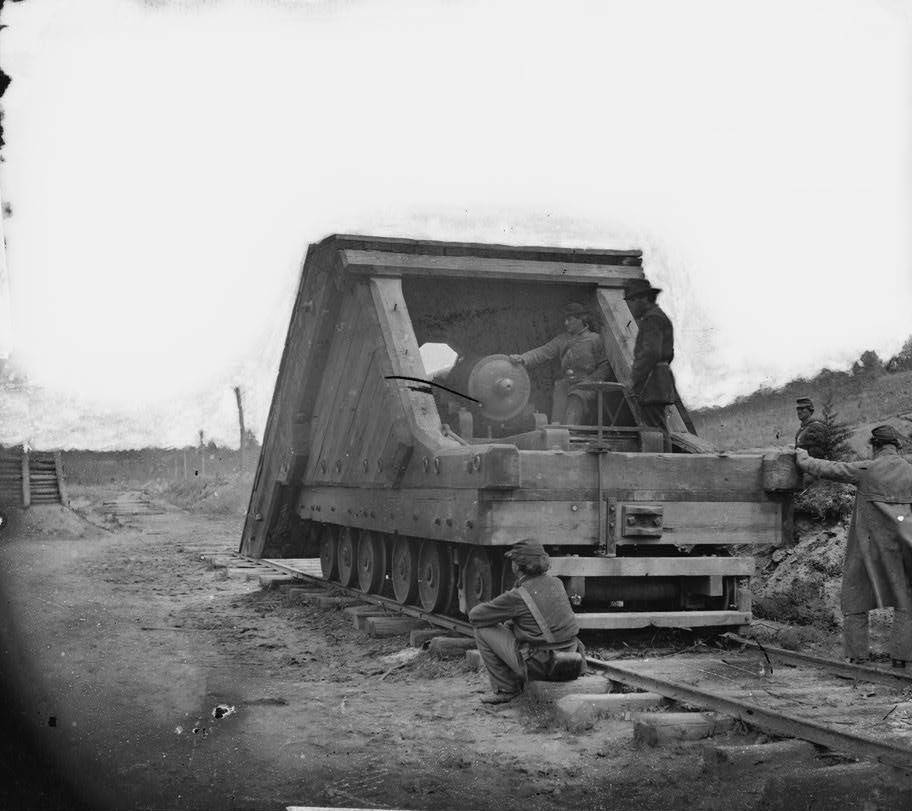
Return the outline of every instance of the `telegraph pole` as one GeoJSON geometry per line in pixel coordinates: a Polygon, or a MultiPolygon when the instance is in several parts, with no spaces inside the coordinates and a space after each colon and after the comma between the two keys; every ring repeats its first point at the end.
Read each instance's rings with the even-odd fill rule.
{"type": "Polygon", "coordinates": [[[235,386],[234,389],[237,405],[239,421],[240,441],[240,472],[244,472],[246,466],[245,463],[246,459],[245,448],[245,431],[241,391],[239,386],[235,386]]]}

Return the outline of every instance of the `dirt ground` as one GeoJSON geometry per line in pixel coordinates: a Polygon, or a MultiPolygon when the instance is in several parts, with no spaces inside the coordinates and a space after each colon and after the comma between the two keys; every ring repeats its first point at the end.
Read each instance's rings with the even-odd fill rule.
{"type": "MultiPolygon", "coordinates": [[[[368,808],[541,810],[560,809],[768,809],[793,807],[769,789],[790,772],[761,766],[723,777],[704,771],[700,744],[640,749],[633,742],[630,722],[609,718],[586,730],[570,730],[557,723],[549,706],[523,699],[505,707],[489,708],[478,703],[487,688],[485,677],[459,662],[441,662],[408,648],[408,638],[369,639],[338,610],[283,606],[280,594],[200,561],[200,553],[235,549],[242,529],[239,517],[198,515],[155,501],[155,511],[112,519],[100,505],[118,494],[100,489],[81,491],[73,502],[78,511],[38,506],[19,516],[0,541],[0,640],[5,740],[0,752],[5,771],[0,786],[0,807],[50,809],[280,809],[289,805],[368,808]]],[[[735,734],[730,742],[755,740],[735,734]]]]}

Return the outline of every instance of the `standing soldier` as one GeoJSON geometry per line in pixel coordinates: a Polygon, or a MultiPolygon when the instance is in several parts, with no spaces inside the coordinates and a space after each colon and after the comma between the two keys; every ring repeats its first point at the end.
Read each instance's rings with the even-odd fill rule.
{"type": "Polygon", "coordinates": [[[514,588],[471,608],[468,617],[475,630],[476,643],[489,676],[494,693],[483,698],[482,703],[493,704],[507,703],[519,696],[528,680],[566,681],[574,679],[586,669],[581,644],[577,638],[578,625],[563,583],[558,578],[546,574],[551,562],[542,545],[533,539],[523,539],[506,553],[516,577],[514,588]]]}
{"type": "Polygon", "coordinates": [[[578,303],[569,303],[563,309],[565,330],[543,345],[520,354],[508,355],[511,362],[531,367],[559,357],[563,376],[554,382],[551,421],[558,424],[582,425],[587,405],[595,399],[595,392],[577,388],[578,383],[603,380],[608,370],[608,363],[601,336],[591,329],[591,318],[585,307],[578,303]]]}
{"type": "Polygon", "coordinates": [[[892,426],[882,425],[873,429],[871,439],[873,459],[856,462],[836,462],[812,458],[801,446],[796,450],[796,463],[802,470],[822,478],[853,484],[858,488],[847,541],[841,599],[844,618],[843,636],[846,656],[856,664],[869,659],[868,610],[894,606],[894,619],[891,634],[890,651],[893,667],[904,668],[912,656],[912,466],[899,455],[901,437],[892,426]]]}
{"type": "Polygon", "coordinates": [[[634,349],[632,372],[632,393],[636,397],[645,423],[650,426],[661,428],[667,435],[666,406],[677,402],[677,396],[674,378],[669,365],[674,357],[674,345],[673,328],[670,320],[656,302],[660,289],[652,287],[645,279],[635,279],[628,283],[625,290],[625,300],[638,325],[638,332],[634,349]]]}
{"type": "Polygon", "coordinates": [[[800,425],[795,438],[795,447],[805,450],[813,458],[824,458],[828,431],[826,424],[818,418],[813,417],[814,407],[812,400],[807,397],[801,397],[796,400],[796,410],[800,425]]]}

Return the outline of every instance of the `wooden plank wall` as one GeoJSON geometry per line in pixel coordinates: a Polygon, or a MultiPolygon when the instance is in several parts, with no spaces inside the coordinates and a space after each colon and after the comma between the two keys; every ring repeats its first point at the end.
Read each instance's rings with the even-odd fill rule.
{"type": "Polygon", "coordinates": [[[312,418],[315,401],[339,312],[341,293],[334,272],[335,254],[318,245],[311,247],[306,260],[286,340],[240,546],[241,553],[257,557],[261,555],[268,532],[282,506],[281,489],[292,475],[299,458],[307,459],[309,448],[295,443],[296,420],[306,425],[312,418]]]}
{"type": "Polygon", "coordinates": [[[9,506],[29,507],[33,504],[56,504],[65,503],[65,491],[63,481],[63,472],[59,453],[37,451],[7,450],[0,453],[0,502],[9,506]]]}
{"type": "Polygon", "coordinates": [[[358,280],[345,290],[339,318],[317,398],[317,405],[311,428],[311,451],[304,478],[305,486],[330,484],[361,487],[390,487],[400,480],[409,457],[409,449],[417,443],[439,449],[459,445],[441,434],[439,415],[432,395],[413,390],[407,382],[389,379],[392,374],[424,378],[425,373],[398,279],[358,280]]]}

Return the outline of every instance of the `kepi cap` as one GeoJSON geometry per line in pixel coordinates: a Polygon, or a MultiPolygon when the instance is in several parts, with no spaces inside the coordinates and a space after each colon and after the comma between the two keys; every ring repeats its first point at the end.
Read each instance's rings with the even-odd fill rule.
{"type": "Polygon", "coordinates": [[[588,310],[581,304],[576,302],[572,302],[565,305],[562,311],[564,316],[574,316],[579,317],[584,316],[588,316],[589,314],[588,310]]]}
{"type": "Polygon", "coordinates": [[[809,408],[813,410],[814,406],[812,400],[807,397],[801,397],[796,400],[796,408],[809,408]]]}
{"type": "Polygon", "coordinates": [[[625,286],[625,300],[628,300],[653,293],[657,294],[661,292],[661,289],[653,287],[646,279],[632,279],[625,286]]]}
{"type": "Polygon", "coordinates": [[[517,561],[535,561],[542,560],[549,561],[549,558],[543,546],[537,540],[529,538],[520,540],[509,550],[505,554],[505,558],[517,561]]]}
{"type": "Polygon", "coordinates": [[[900,448],[903,440],[902,436],[892,425],[881,425],[872,429],[871,437],[869,441],[873,444],[893,444],[900,448]]]}

